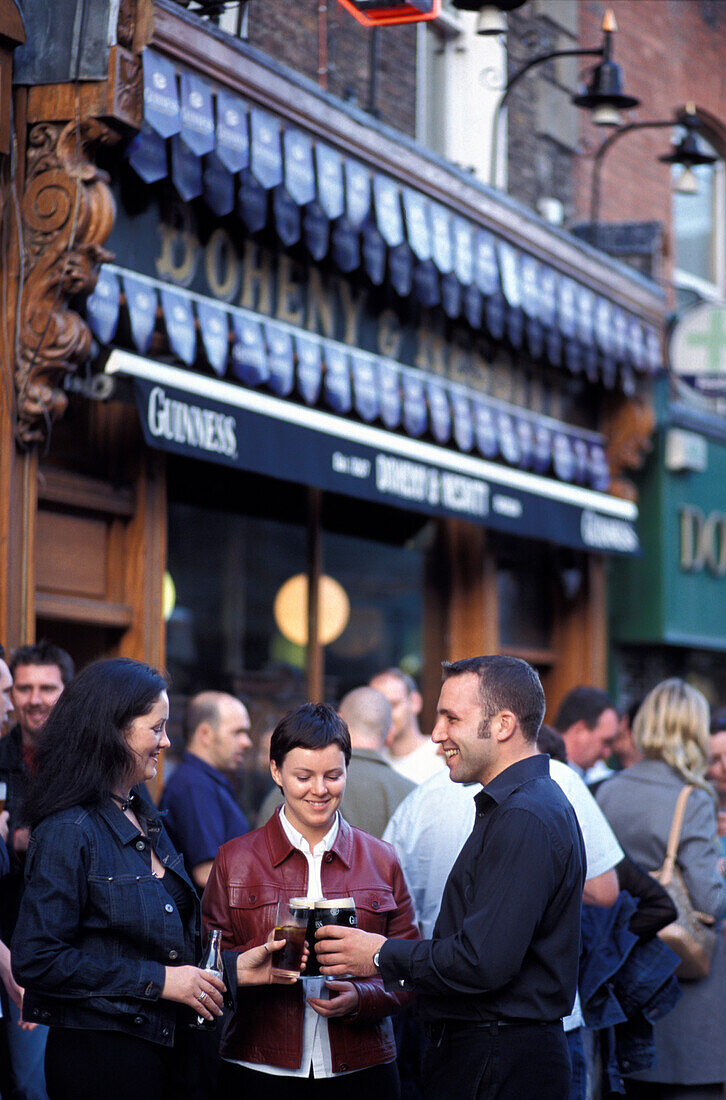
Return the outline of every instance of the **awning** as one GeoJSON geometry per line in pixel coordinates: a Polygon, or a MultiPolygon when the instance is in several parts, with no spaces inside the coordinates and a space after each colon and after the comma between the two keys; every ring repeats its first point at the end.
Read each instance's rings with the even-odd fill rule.
{"type": "Polygon", "coordinates": [[[154,448],[316,487],[328,491],[402,507],[426,514],[463,518],[495,529],[591,551],[633,554],[639,549],[635,526],[638,510],[632,502],[514,469],[269,395],[115,349],[106,363],[106,372],[132,378],[145,439],[154,448]]]}
{"type": "Polygon", "coordinates": [[[428,308],[440,304],[449,318],[465,317],[476,329],[483,323],[494,340],[507,339],[515,349],[526,348],[531,356],[611,386],[632,389],[636,373],[653,373],[662,366],[658,331],[529,254],[426,196],[336,150],[301,129],[186,70],[151,49],[144,50],[144,127],[127,149],[131,166],[149,184],[169,175],[185,202],[200,196],[219,217],[234,211],[252,233],[271,223],[285,248],[303,242],[316,262],[328,255],[343,273],[362,267],[375,286],[387,279],[401,297],[413,294],[428,308]]]}
{"type": "Polygon", "coordinates": [[[119,327],[142,356],[150,347],[158,310],[164,326],[170,351],[191,370],[204,372],[206,364],[214,375],[251,388],[266,387],[274,396],[304,400],[309,406],[321,403],[335,413],[359,417],[368,424],[377,421],[390,430],[401,428],[416,440],[428,434],[436,443],[456,447],[464,454],[476,448],[482,458],[503,460],[511,465],[601,491],[607,490],[609,482],[603,435],[499,400],[471,386],[355,348],[303,329],[107,263],[102,268],[95,291],[86,302],[89,324],[100,342],[108,345],[119,327]],[[128,315],[119,326],[123,308],[128,315]]]}

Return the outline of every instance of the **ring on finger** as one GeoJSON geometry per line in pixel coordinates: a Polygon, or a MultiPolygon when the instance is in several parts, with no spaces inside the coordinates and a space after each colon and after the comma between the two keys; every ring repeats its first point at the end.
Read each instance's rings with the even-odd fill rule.
{"type": "Polygon", "coordinates": [[[206,991],[202,990],[198,996],[198,999],[200,1002],[204,1000],[207,996],[206,991]]]}
{"type": "Polygon", "coordinates": [[[266,952],[269,956],[270,952],[269,943],[268,945],[267,941],[264,945],[266,952]]]}

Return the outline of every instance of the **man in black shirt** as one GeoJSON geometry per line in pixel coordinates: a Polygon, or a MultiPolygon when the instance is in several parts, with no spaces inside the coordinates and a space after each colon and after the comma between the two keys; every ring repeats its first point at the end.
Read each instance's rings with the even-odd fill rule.
{"type": "Polygon", "coordinates": [[[431,941],[405,942],[351,929],[329,928],[319,932],[318,953],[324,973],[334,976],[350,973],[364,977],[380,974],[387,985],[414,989],[432,1041],[423,1066],[428,1095],[560,1100],[568,1094],[570,1065],[561,1019],[571,1011],[575,996],[578,966],[581,900],[585,873],[584,846],[573,808],[550,776],[548,758],[537,753],[535,741],[546,708],[539,676],[525,661],[503,656],[487,656],[445,664],[433,738],[444,751],[453,782],[480,782],[485,788],[476,797],[476,823],[449,876],[431,941]]]}

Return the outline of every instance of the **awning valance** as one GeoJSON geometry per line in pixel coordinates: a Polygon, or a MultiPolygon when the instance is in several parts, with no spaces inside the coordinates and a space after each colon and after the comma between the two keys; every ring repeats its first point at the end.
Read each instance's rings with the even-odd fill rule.
{"type": "Polygon", "coordinates": [[[515,349],[525,348],[531,356],[612,387],[633,388],[635,374],[655,371],[662,365],[659,331],[544,262],[391,177],[374,170],[263,109],[172,64],[167,58],[147,48],[144,52],[145,126],[128,148],[129,162],[148,184],[170,176],[185,202],[201,197],[219,217],[235,211],[251,233],[272,225],[285,247],[303,242],[316,262],[330,253],[339,270],[348,273],[361,267],[375,286],[388,279],[401,298],[413,294],[425,307],[441,306],[449,318],[464,316],[475,329],[483,325],[496,341],[506,337],[515,349]]]}
{"type": "MultiPolygon", "coordinates": [[[[152,447],[339,493],[406,508],[426,514],[467,519],[501,531],[589,551],[637,554],[636,505],[580,486],[566,484],[469,455],[239,386],[115,349],[106,363],[106,373],[132,378],[146,442],[152,447]]],[[[420,384],[411,377],[411,388],[404,391],[404,417],[418,418],[426,407],[420,384]]],[[[381,380],[372,375],[362,379],[357,401],[377,400],[383,390],[381,380]]],[[[512,437],[506,445],[515,445],[512,423],[501,423],[500,431],[512,437]]]]}
{"type": "Polygon", "coordinates": [[[265,387],[279,398],[296,395],[308,405],[323,404],[335,413],[355,415],[368,424],[379,421],[389,430],[401,429],[417,440],[428,434],[439,444],[455,448],[463,454],[476,450],[482,458],[504,462],[513,467],[604,492],[609,484],[604,437],[597,433],[500,401],[472,387],[302,330],[289,324],[108,264],[102,268],[95,292],[87,299],[87,316],[93,332],[104,345],[114,341],[123,304],[128,316],[124,326],[139,354],[148,352],[158,312],[162,320],[170,349],[187,367],[195,366],[194,376],[207,380],[197,369],[206,361],[213,375],[253,388],[265,387]]]}

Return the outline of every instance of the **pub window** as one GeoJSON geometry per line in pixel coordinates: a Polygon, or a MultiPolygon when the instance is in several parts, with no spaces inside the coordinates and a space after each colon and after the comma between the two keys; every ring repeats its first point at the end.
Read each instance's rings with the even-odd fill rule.
{"type": "Polygon", "coordinates": [[[223,469],[184,462],[171,462],[169,479],[167,594],[167,665],[175,694],[188,695],[205,687],[238,692],[267,706],[288,709],[305,699],[306,649],[295,629],[282,632],[275,614],[275,600],[286,581],[306,574],[305,489],[249,475],[243,479],[223,469]]]}
{"type": "Polygon", "coordinates": [[[241,693],[260,711],[278,716],[309,697],[336,702],[347,691],[366,682],[384,667],[397,664],[416,677],[421,671],[424,565],[432,524],[416,514],[333,495],[250,474],[245,475],[181,460],[169,462],[168,544],[166,593],[167,663],[174,694],[183,697],[206,687],[241,693]],[[308,639],[307,597],[312,577],[317,577],[320,607],[316,638],[308,639]]]}
{"type": "Polygon", "coordinates": [[[499,636],[501,651],[527,660],[539,667],[547,666],[554,661],[553,643],[554,599],[552,576],[553,572],[552,552],[546,544],[523,540],[511,544],[502,540],[496,540],[499,544],[496,551],[497,563],[496,575],[499,616],[499,636]]]}
{"type": "Polygon", "coordinates": [[[325,497],[323,509],[323,570],[342,586],[349,604],[349,615],[344,631],[326,647],[325,658],[326,685],[338,698],[347,691],[366,682],[377,672],[386,667],[397,666],[418,679],[421,671],[424,570],[425,551],[432,523],[413,513],[330,495],[325,497]]]}

